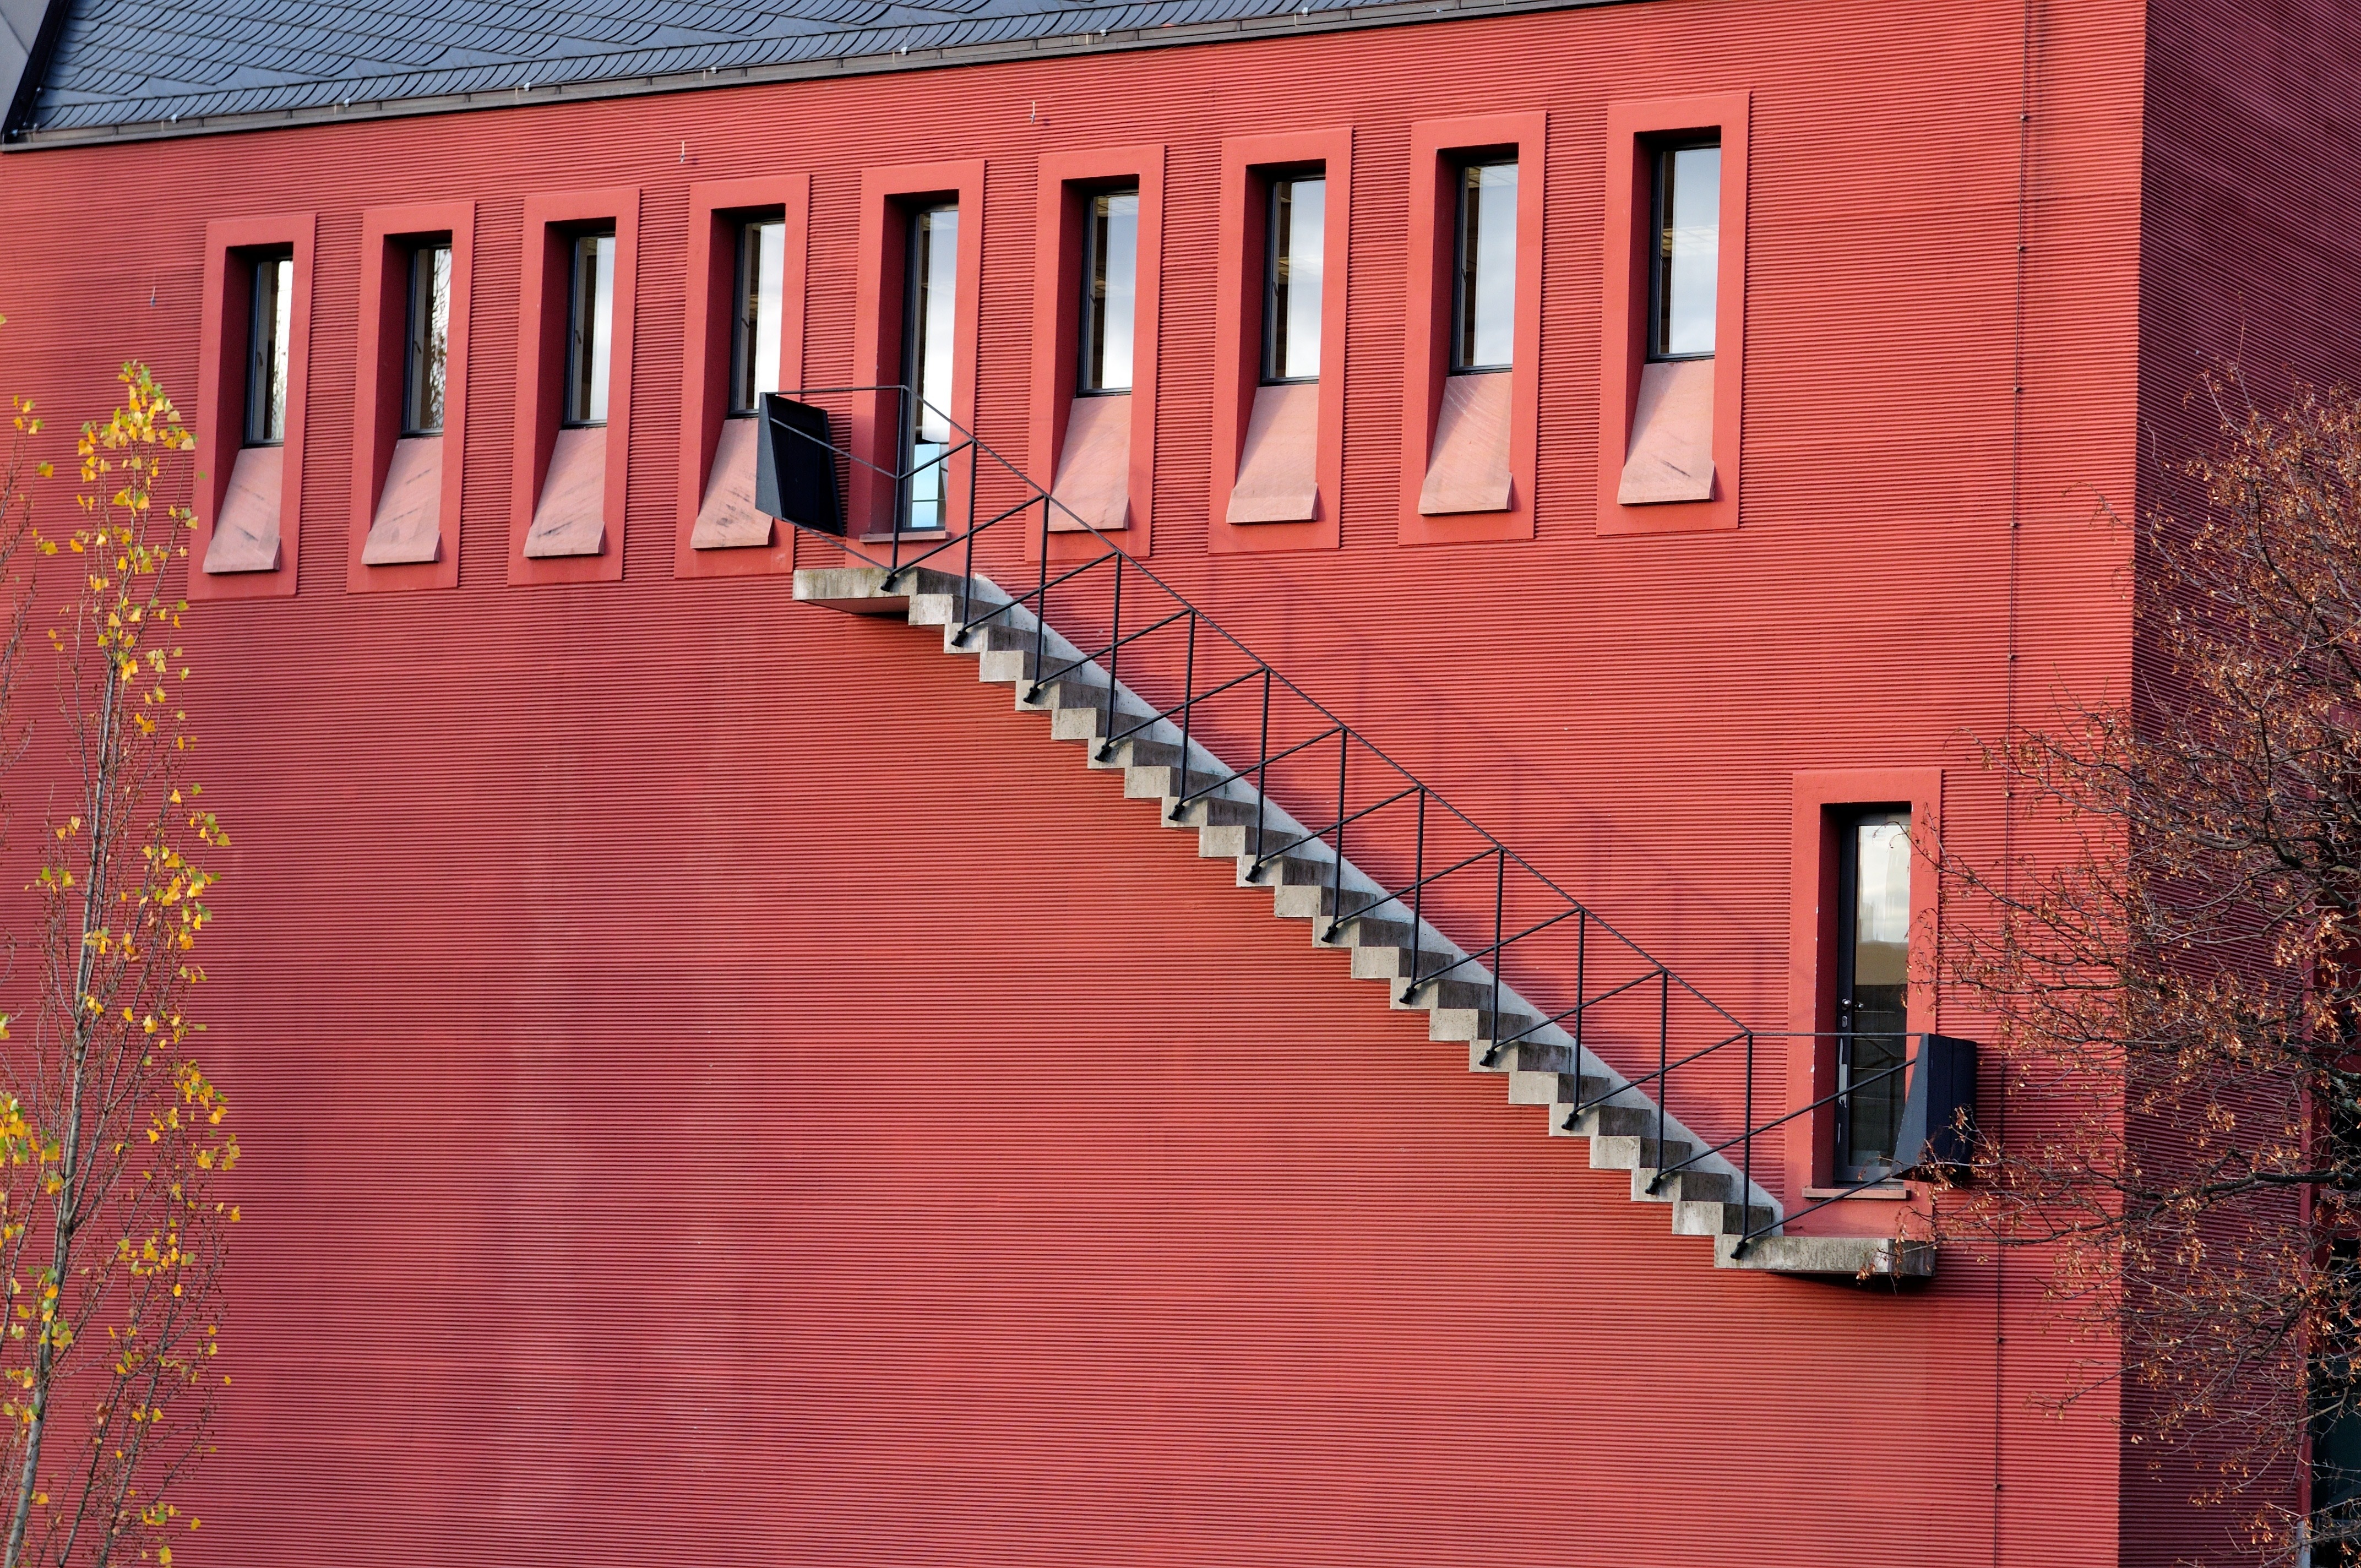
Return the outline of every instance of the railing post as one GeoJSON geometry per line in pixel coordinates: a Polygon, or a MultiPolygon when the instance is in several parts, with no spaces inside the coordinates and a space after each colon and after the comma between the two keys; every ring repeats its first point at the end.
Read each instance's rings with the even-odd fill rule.
{"type": "Polygon", "coordinates": [[[976,532],[975,521],[978,467],[972,444],[967,502],[967,524],[963,535],[963,560],[959,645],[963,647],[972,617],[972,608],[976,532]]]}
{"type": "Polygon", "coordinates": [[[1046,639],[1049,608],[1048,599],[1049,581],[1051,496],[1045,492],[1041,498],[1042,520],[1039,540],[1039,571],[1035,607],[1037,624],[1033,658],[1027,686],[1027,702],[1038,698],[1041,684],[1039,676],[1046,661],[1046,639]]]}
{"type": "Polygon", "coordinates": [[[1258,875],[1261,863],[1267,807],[1269,712],[1273,673],[1266,663],[1263,669],[1259,733],[1257,769],[1257,817],[1254,848],[1255,856],[1253,875],[1258,875]]]}
{"type": "Polygon", "coordinates": [[[1753,1031],[1745,1031],[1743,1111],[1742,1124],[1746,1130],[1742,1160],[1742,1179],[1739,1196],[1742,1217],[1741,1238],[1732,1255],[1741,1255],[1753,1238],[1752,1161],[1754,1138],[1752,1107],[1755,1044],[1753,1031]]]}
{"type": "Polygon", "coordinates": [[[1113,734],[1121,644],[1121,594],[1125,556],[1114,555],[1115,565],[1112,598],[1110,643],[1108,651],[1108,685],[1104,703],[1104,718],[1100,739],[1093,748],[1095,761],[1104,762],[1109,754],[1109,742],[1105,738],[1113,734]]]}
{"type": "Polygon", "coordinates": [[[1339,760],[1335,839],[1335,861],[1332,870],[1332,893],[1328,933],[1328,939],[1333,942],[1344,912],[1342,906],[1342,872],[1345,852],[1345,829],[1346,769],[1350,740],[1349,733],[1340,726],[1338,730],[1339,760]]]}
{"type": "Polygon", "coordinates": [[[1415,839],[1414,842],[1411,975],[1399,1000],[1401,1003],[1408,1004],[1416,994],[1421,982],[1422,961],[1423,845],[1427,792],[1422,784],[1417,794],[1415,839]]]}
{"type": "Polygon", "coordinates": [[[911,475],[906,466],[908,455],[913,455],[911,411],[909,406],[910,388],[903,386],[896,389],[897,426],[895,435],[894,466],[896,477],[892,514],[889,520],[889,570],[885,585],[890,591],[899,569],[899,556],[911,475]]]}
{"type": "Polygon", "coordinates": [[[1669,970],[1660,963],[1659,1060],[1656,1080],[1657,1176],[1652,1179],[1649,1190],[1653,1193],[1661,1180],[1670,1088],[1667,1064],[1668,1051],[1668,1032],[1669,970]]]}
{"type": "MultiPolygon", "coordinates": [[[[1193,716],[1193,660],[1197,617],[1192,609],[1186,618],[1186,652],[1184,657],[1183,718],[1180,752],[1180,787],[1177,797],[1185,798],[1191,791],[1191,776],[1190,764],[1191,723],[1193,716]]],[[[1168,817],[1168,821],[1178,820],[1168,817]]]]}
{"type": "Polygon", "coordinates": [[[1587,1014],[1587,910],[1582,908],[1577,915],[1576,1004],[1574,1033],[1577,1080],[1577,1106],[1580,1102],[1579,1081],[1584,1047],[1584,1029],[1587,1014]]]}
{"type": "Polygon", "coordinates": [[[1506,848],[1496,845],[1496,872],[1495,914],[1491,956],[1490,1021],[1492,1045],[1484,1058],[1488,1062],[1497,1061],[1500,1046],[1499,997],[1504,955],[1501,950],[1505,897],[1506,848]]]}

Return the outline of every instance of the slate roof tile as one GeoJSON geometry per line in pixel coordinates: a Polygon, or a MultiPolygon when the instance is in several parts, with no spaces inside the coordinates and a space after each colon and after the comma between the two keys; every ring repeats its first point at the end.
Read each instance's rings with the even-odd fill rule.
{"type": "Polygon", "coordinates": [[[249,111],[381,102],[516,87],[622,80],[723,67],[745,67],[1033,38],[1047,39],[1211,20],[1334,10],[1361,0],[1137,0],[1099,5],[1070,0],[75,0],[36,111],[35,128],[97,127],[249,111]]]}

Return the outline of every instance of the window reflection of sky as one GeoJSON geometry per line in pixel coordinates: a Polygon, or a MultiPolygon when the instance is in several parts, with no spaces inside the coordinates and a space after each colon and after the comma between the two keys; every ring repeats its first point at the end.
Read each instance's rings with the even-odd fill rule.
{"type": "Polygon", "coordinates": [[[1859,940],[1865,943],[1905,944],[1908,938],[1911,854],[1906,825],[1896,822],[1864,823],[1859,828],[1858,855],[1859,879],[1856,919],[1859,940]]]}
{"type": "Polygon", "coordinates": [[[1720,152],[1719,146],[1675,149],[1666,161],[1671,188],[1663,244],[1665,270],[1662,354],[1675,356],[1714,354],[1718,285],[1720,152]]]}

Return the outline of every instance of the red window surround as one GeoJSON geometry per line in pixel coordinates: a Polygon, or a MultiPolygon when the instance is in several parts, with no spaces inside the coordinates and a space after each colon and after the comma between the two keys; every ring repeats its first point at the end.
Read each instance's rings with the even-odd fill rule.
{"type": "MultiPolygon", "coordinates": [[[[973,428],[986,162],[979,159],[866,170],[862,178],[854,330],[853,383],[887,387],[902,378],[903,291],[910,211],[930,198],[955,200],[959,204],[958,293],[951,419],[962,431],[973,428]]],[[[896,524],[894,487],[886,477],[898,466],[897,405],[891,394],[853,398],[850,422],[851,447],[886,473],[853,463],[849,476],[848,532],[855,538],[888,536],[896,524]]],[[[951,460],[948,530],[951,537],[964,532],[972,464],[963,458],[951,460]]]]}
{"type": "MultiPolygon", "coordinates": [[[[1068,451],[1078,370],[1082,225],[1086,200],[1095,190],[1136,180],[1139,192],[1132,391],[1122,399],[1127,410],[1127,514],[1119,539],[1126,553],[1144,557],[1150,550],[1157,406],[1157,352],[1160,291],[1160,242],[1165,148],[1157,145],[1041,155],[1038,167],[1037,274],[1034,318],[1035,357],[1028,420],[1031,478],[1065,497],[1070,486],[1093,477],[1072,470],[1093,454],[1068,451]]],[[[1089,538],[1052,541],[1052,559],[1081,559],[1097,552],[1089,538]]],[[[1084,525],[1063,513],[1052,512],[1051,532],[1087,534],[1084,525]]]]}
{"type": "Polygon", "coordinates": [[[623,570],[626,477],[630,446],[639,192],[636,187],[531,196],[523,203],[514,454],[508,577],[511,586],[621,580],[623,570]],[[597,553],[536,559],[524,554],[560,429],[568,326],[571,241],[577,231],[612,224],[616,240],[608,424],[605,428],[599,542],[597,553]]]}
{"type": "Polygon", "coordinates": [[[1533,537],[1541,334],[1543,240],[1547,115],[1536,113],[1412,123],[1411,129],[1401,489],[1398,543],[1411,544],[1527,540],[1533,537]],[[1504,510],[1422,515],[1421,497],[1436,449],[1449,373],[1458,168],[1477,155],[1514,152],[1519,167],[1515,321],[1507,418],[1509,499],[1504,510]]]}
{"type": "Polygon", "coordinates": [[[467,356],[475,212],[472,202],[364,210],[362,236],[356,385],[353,481],[346,587],[352,592],[454,587],[457,581],[466,428],[467,356]],[[383,505],[403,417],[410,302],[410,260],[415,237],[448,234],[451,266],[444,426],[435,474],[428,477],[436,490],[438,543],[432,561],[372,566],[365,561],[369,536],[383,505]]]}
{"type": "Polygon", "coordinates": [[[206,226],[198,387],[193,416],[197,432],[195,513],[190,546],[188,592],[191,600],[291,597],[297,589],[310,319],[316,225],[315,214],[302,214],[209,222],[206,226]],[[291,249],[293,257],[284,444],[278,449],[258,513],[266,531],[275,530],[275,552],[264,538],[262,555],[275,563],[263,570],[206,571],[244,440],[247,365],[251,327],[252,280],[249,268],[232,264],[261,251],[291,249]]]}
{"type": "Polygon", "coordinates": [[[1598,532],[1604,535],[1731,530],[1740,524],[1750,94],[1737,93],[1609,103],[1607,136],[1605,262],[1602,277],[1601,402],[1598,532]],[[1631,441],[1646,355],[1653,145],[1670,134],[1719,130],[1722,149],[1711,442],[1715,478],[1711,499],[1624,505],[1618,495],[1631,441]]]}
{"type": "Polygon", "coordinates": [[[728,410],[736,267],[735,224],[751,213],[778,210],[784,222],[780,375],[783,389],[801,385],[810,181],[807,173],[772,178],[693,184],[689,191],[688,263],[684,331],[680,483],[674,564],[677,578],[774,574],[793,569],[796,530],[774,521],[766,545],[697,550],[691,541],[706,497],[728,410]]]}
{"type": "MultiPolygon", "coordinates": [[[[1836,1089],[1834,997],[1839,911],[1838,819],[1846,807],[1887,806],[1908,806],[1914,851],[1911,883],[1912,925],[1907,1029],[1915,1034],[1938,1027],[1933,976],[1939,889],[1936,869],[1927,853],[1941,834],[1942,773],[1938,767],[1803,771],[1793,775],[1789,1004],[1788,1110],[1799,1110],[1836,1089]]],[[[1834,1106],[1825,1106],[1788,1124],[1784,1161],[1790,1173],[1809,1172],[1803,1188],[1826,1187],[1834,1174],[1834,1106]]],[[[1858,1200],[1832,1204],[1813,1218],[1832,1233],[1852,1225],[1890,1223],[1875,1200],[1858,1200]]],[[[1788,1201],[1804,1199],[1791,1177],[1788,1201]]]]}
{"type": "Polygon", "coordinates": [[[1234,138],[1223,141],[1216,279],[1214,398],[1208,551],[1215,554],[1338,547],[1340,529],[1353,138],[1348,128],[1234,138]],[[1313,516],[1306,521],[1229,522],[1232,494],[1245,459],[1260,381],[1267,232],[1271,172],[1320,167],[1326,182],[1320,365],[1312,467],[1317,488],[1313,516]]]}

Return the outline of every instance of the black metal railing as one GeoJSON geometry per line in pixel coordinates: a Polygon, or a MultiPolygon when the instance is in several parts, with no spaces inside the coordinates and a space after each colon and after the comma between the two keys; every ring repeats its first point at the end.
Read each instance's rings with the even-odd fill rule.
{"type": "MultiPolygon", "coordinates": [[[[1472,1009],[1483,1061],[1580,1073],[1587,1056],[1622,1076],[1565,1108],[1568,1124],[1635,1088],[1653,1102],[1655,1149],[1695,1139],[1678,1160],[1655,1159],[1652,1186],[1719,1160],[1739,1175],[1747,1221],[1738,1252],[1779,1225],[1890,1178],[1879,1177],[1756,1223],[1757,1143],[1839,1099],[1833,1094],[1757,1122],[1755,1105],[1784,1103],[1787,1055],[1801,1036],[1751,1028],[1570,894],[1252,651],[1115,541],[1094,531],[1017,467],[946,416],[953,438],[921,464],[904,468],[910,389],[873,386],[803,389],[779,395],[836,412],[851,400],[868,400],[873,444],[897,454],[894,466],[879,465],[801,411],[765,404],[764,493],[816,493],[777,478],[785,465],[828,463],[827,494],[842,493],[835,476],[867,476],[868,516],[782,518],[855,563],[884,570],[888,591],[930,568],[956,580],[958,641],[1004,631],[1027,655],[1026,699],[1056,703],[1052,688],[1071,680],[1096,707],[1093,759],[1105,763],[1126,743],[1151,756],[1159,726],[1176,729],[1172,821],[1238,784],[1252,785],[1247,877],[1315,888],[1323,942],[1341,944],[1349,927],[1384,922],[1399,952],[1397,1001],[1472,1009]],[[905,526],[904,502],[917,469],[957,462],[966,470],[952,500],[965,523],[917,537],[905,526]],[[988,572],[1005,599],[978,598],[978,571],[988,572]],[[1347,859],[1370,886],[1347,883],[1347,859]],[[1280,801],[1311,810],[1313,828],[1280,801]],[[1010,618],[1029,609],[1029,632],[1010,618]]],[[[1916,1048],[1901,1063],[1850,1087],[1851,1092],[1918,1063],[1916,1048]]]]}

